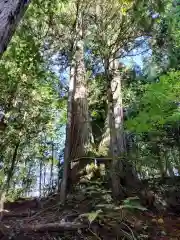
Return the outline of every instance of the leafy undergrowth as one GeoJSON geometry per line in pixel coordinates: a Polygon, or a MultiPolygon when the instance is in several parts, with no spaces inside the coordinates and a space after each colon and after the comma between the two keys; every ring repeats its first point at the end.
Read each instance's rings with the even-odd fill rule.
{"type": "Polygon", "coordinates": [[[102,187],[101,183],[91,183],[90,185],[83,188],[78,187],[74,192],[68,196],[67,204],[63,207],[59,202],[59,198],[58,193],[41,200],[35,199],[26,200],[22,199],[13,203],[5,204],[5,208],[1,218],[0,227],[0,239],[24,239],[28,240],[33,239],[51,239],[55,240],[68,239],[81,240],[79,239],[93,240],[100,239],[104,240],[127,239],[133,240],[144,239],[155,239],[164,240],[168,239],[175,240],[180,239],[180,217],[174,215],[166,212],[156,214],[141,206],[137,197],[128,198],[123,203],[114,203],[111,197],[111,192],[109,192],[102,187]]]}

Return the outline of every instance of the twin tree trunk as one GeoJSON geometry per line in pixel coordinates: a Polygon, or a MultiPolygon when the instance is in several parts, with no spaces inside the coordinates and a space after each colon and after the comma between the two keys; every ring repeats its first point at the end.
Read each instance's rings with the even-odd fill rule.
{"type": "MultiPolygon", "coordinates": [[[[81,162],[81,158],[87,156],[87,153],[92,142],[92,134],[89,117],[87,95],[87,81],[85,72],[84,57],[84,50],[83,41],[79,41],[71,68],[70,85],[68,103],[68,119],[66,133],[66,140],[65,153],[64,166],[63,179],[61,187],[61,203],[65,201],[68,179],[70,176],[71,183],[76,181],[79,171],[87,164],[87,160],[81,162]],[[77,160],[73,166],[70,166],[72,160],[77,160]]],[[[108,110],[107,115],[108,123],[107,121],[108,128],[107,137],[109,140],[109,153],[112,158],[112,167],[111,171],[112,187],[113,194],[115,198],[124,198],[124,193],[122,184],[124,184],[128,187],[133,185],[133,187],[137,186],[139,182],[132,166],[118,157],[124,156],[126,150],[123,126],[123,116],[122,93],[121,78],[118,69],[118,63],[114,62],[110,67],[109,61],[106,61],[105,68],[105,75],[107,82],[108,110]],[[124,183],[120,182],[123,178],[124,183]]]]}
{"type": "Polygon", "coordinates": [[[0,0],[0,58],[6,49],[17,27],[27,8],[29,4],[30,0],[0,0]]]}

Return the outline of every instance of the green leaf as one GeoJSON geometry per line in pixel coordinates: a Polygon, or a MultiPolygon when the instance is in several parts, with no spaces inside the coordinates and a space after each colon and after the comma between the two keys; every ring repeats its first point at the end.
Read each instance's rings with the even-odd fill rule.
{"type": "Polygon", "coordinates": [[[124,204],[126,205],[123,205],[122,204],[121,209],[125,209],[123,208],[128,209],[135,209],[143,211],[147,211],[147,208],[144,207],[140,205],[132,205],[124,204]]]}
{"type": "Polygon", "coordinates": [[[148,210],[144,207],[140,205],[139,197],[135,196],[137,197],[130,197],[124,200],[122,206],[121,204],[121,208],[136,209],[143,211],[144,211],[148,210]]]}
{"type": "Polygon", "coordinates": [[[101,209],[99,210],[98,210],[94,212],[87,213],[79,215],[82,217],[87,217],[89,221],[90,224],[95,220],[102,211],[101,209]]]}
{"type": "Polygon", "coordinates": [[[0,171],[0,182],[2,178],[3,180],[5,177],[4,170],[2,168],[0,171]]]}

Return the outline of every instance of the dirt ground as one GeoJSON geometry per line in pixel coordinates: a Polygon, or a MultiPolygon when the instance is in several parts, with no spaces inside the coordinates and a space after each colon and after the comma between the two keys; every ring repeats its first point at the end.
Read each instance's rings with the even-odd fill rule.
{"type": "Polygon", "coordinates": [[[6,203],[3,212],[1,212],[0,233],[0,239],[4,240],[9,239],[25,240],[36,239],[51,239],[55,240],[66,239],[72,239],[76,240],[83,239],[91,240],[130,239],[152,239],[164,240],[168,239],[172,240],[176,240],[180,239],[180,215],[168,212],[158,213],[151,211],[141,211],[139,210],[133,211],[118,209],[112,209],[108,211],[104,211],[90,224],[87,218],[81,215],[93,211],[93,203],[94,199],[87,198],[81,194],[73,195],[69,196],[66,206],[62,206],[59,202],[59,198],[58,194],[54,194],[54,195],[44,199],[20,199],[13,203],[6,203]]]}

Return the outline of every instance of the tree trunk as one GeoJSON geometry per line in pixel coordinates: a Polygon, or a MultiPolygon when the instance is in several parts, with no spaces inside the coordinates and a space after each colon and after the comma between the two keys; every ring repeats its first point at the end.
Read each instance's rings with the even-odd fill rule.
{"type": "Polygon", "coordinates": [[[26,10],[29,4],[30,0],[0,0],[0,58],[6,49],[18,25],[26,10]]]}
{"type": "Polygon", "coordinates": [[[8,171],[7,179],[5,187],[6,192],[8,192],[10,185],[11,180],[13,176],[14,168],[16,164],[17,154],[18,154],[18,150],[20,143],[20,141],[18,141],[16,145],[15,146],[15,147],[12,158],[10,168],[8,171]]]}
{"type": "Polygon", "coordinates": [[[67,116],[66,133],[65,150],[64,155],[63,172],[63,176],[60,191],[60,199],[63,204],[65,203],[67,191],[68,181],[70,173],[70,144],[71,138],[72,112],[72,105],[75,88],[74,78],[75,70],[74,66],[72,64],[70,71],[70,75],[69,90],[68,97],[67,112],[67,116]]]}
{"type": "Polygon", "coordinates": [[[157,157],[157,161],[160,173],[162,178],[163,178],[167,176],[166,163],[163,161],[167,159],[164,159],[164,155],[162,153],[160,145],[156,143],[157,144],[154,144],[153,148],[157,157]]]}
{"type": "Polygon", "coordinates": [[[123,199],[127,193],[136,188],[138,189],[141,188],[141,185],[136,172],[135,172],[133,167],[124,157],[126,152],[125,141],[125,136],[123,126],[123,115],[122,94],[121,77],[118,68],[118,64],[114,61],[110,67],[109,60],[105,60],[105,74],[107,82],[108,109],[108,122],[110,141],[110,155],[112,158],[111,178],[112,182],[112,187],[113,197],[123,199]]]}
{"type": "Polygon", "coordinates": [[[68,110],[67,117],[68,121],[66,129],[66,140],[64,162],[63,179],[62,183],[61,192],[61,201],[64,202],[66,194],[68,177],[70,177],[70,182],[75,183],[78,178],[78,174],[83,167],[81,163],[80,158],[85,157],[90,149],[91,144],[92,140],[92,131],[90,125],[89,113],[87,97],[88,97],[87,84],[84,59],[84,45],[82,29],[82,18],[78,22],[79,35],[79,39],[76,46],[74,58],[72,61],[70,81],[70,85],[68,101],[68,110]],[[74,164],[71,162],[76,159],[80,159],[74,164]],[[70,162],[71,164],[71,172],[70,169],[70,162]]]}
{"type": "Polygon", "coordinates": [[[107,82],[107,86],[108,106],[108,122],[110,141],[110,149],[109,153],[112,158],[111,178],[112,182],[112,192],[114,197],[116,198],[120,196],[122,197],[124,195],[122,187],[120,178],[120,174],[119,169],[123,169],[122,163],[121,160],[117,159],[119,158],[119,154],[118,143],[116,127],[114,111],[114,105],[112,88],[111,84],[112,84],[113,77],[111,73],[110,72],[110,68],[109,59],[106,59],[105,62],[105,74],[107,82]]]}
{"type": "Polygon", "coordinates": [[[75,89],[72,104],[72,113],[71,126],[70,130],[71,132],[71,136],[70,143],[69,141],[71,151],[70,151],[69,155],[71,159],[72,160],[86,156],[90,146],[92,134],[90,124],[89,113],[87,97],[88,97],[87,84],[87,83],[84,60],[84,44],[82,40],[80,40],[77,45],[77,48],[75,56],[75,68],[74,79],[75,89]]]}
{"type": "Polygon", "coordinates": [[[43,179],[43,184],[45,188],[46,182],[46,164],[44,162],[44,172],[43,176],[44,174],[43,179]]]}
{"type": "Polygon", "coordinates": [[[123,112],[123,104],[122,81],[122,77],[120,74],[118,67],[119,63],[118,60],[113,60],[110,65],[111,69],[112,77],[111,85],[112,99],[113,112],[114,116],[113,115],[114,120],[114,124],[116,135],[117,146],[118,150],[118,154],[121,155],[125,153],[126,151],[125,141],[125,137],[123,125],[123,117],[124,119],[123,112]]]}
{"type": "Polygon", "coordinates": [[[173,178],[175,175],[174,171],[173,170],[173,166],[172,168],[171,164],[169,164],[168,169],[169,176],[173,178]]]}
{"type": "Polygon", "coordinates": [[[172,150],[173,149],[170,149],[165,152],[164,156],[166,163],[166,171],[168,175],[169,176],[173,178],[175,176],[174,169],[173,165],[171,161],[172,153],[171,154],[172,150]]]}
{"type": "Polygon", "coordinates": [[[88,152],[90,149],[92,141],[92,133],[90,125],[89,113],[87,97],[88,97],[87,86],[87,81],[85,72],[84,57],[84,47],[83,42],[84,41],[80,40],[77,45],[77,49],[75,55],[74,66],[74,75],[70,74],[73,79],[70,79],[74,86],[74,91],[72,91],[71,114],[69,113],[71,118],[70,123],[68,130],[69,139],[66,146],[65,153],[67,150],[67,157],[71,162],[71,174],[70,178],[72,182],[76,182],[79,171],[84,167],[81,164],[80,158],[87,156],[88,152]],[[80,160],[73,164],[73,160],[77,160],[78,159],[80,160]]]}
{"type": "Polygon", "coordinates": [[[31,181],[28,180],[31,179],[32,164],[32,160],[28,168],[27,179],[25,188],[26,190],[26,197],[30,196],[29,195],[29,191],[31,186],[31,181]]]}
{"type": "Polygon", "coordinates": [[[49,192],[52,192],[53,188],[53,176],[54,162],[54,144],[52,141],[52,147],[51,151],[52,149],[51,162],[50,174],[49,187],[49,192]]]}
{"type": "Polygon", "coordinates": [[[40,164],[39,162],[40,166],[39,164],[39,172],[40,170],[39,174],[40,172],[39,177],[39,197],[41,197],[42,185],[42,159],[40,159],[40,164]]]}
{"type": "Polygon", "coordinates": [[[175,164],[176,162],[176,167],[178,171],[179,175],[180,173],[180,141],[179,139],[178,150],[178,156],[174,156],[175,164]]]}
{"type": "Polygon", "coordinates": [[[46,164],[44,161],[43,172],[43,198],[45,196],[46,192],[46,164]]]}
{"type": "Polygon", "coordinates": [[[175,152],[174,154],[174,151],[172,151],[173,155],[173,160],[175,164],[175,168],[174,166],[175,172],[176,170],[179,176],[180,174],[180,162],[179,164],[180,160],[179,161],[180,157],[180,152],[178,148],[178,153],[175,152]]]}
{"type": "Polygon", "coordinates": [[[57,191],[60,192],[60,189],[62,188],[60,188],[62,180],[63,175],[62,177],[63,170],[63,166],[61,162],[60,163],[60,158],[57,166],[58,170],[58,187],[57,191]]]}
{"type": "Polygon", "coordinates": [[[106,60],[105,67],[105,76],[107,80],[107,89],[108,103],[108,107],[107,118],[105,124],[105,131],[102,137],[102,140],[99,146],[99,150],[108,148],[112,148],[111,144],[112,146],[116,141],[117,154],[118,156],[122,155],[123,152],[123,155],[126,149],[125,146],[125,136],[123,128],[123,115],[122,94],[121,77],[118,68],[118,62],[115,60],[110,63],[109,64],[109,60],[106,60]],[[111,130],[111,135],[110,133],[111,130]],[[112,138],[113,135],[113,140],[112,138]]]}

